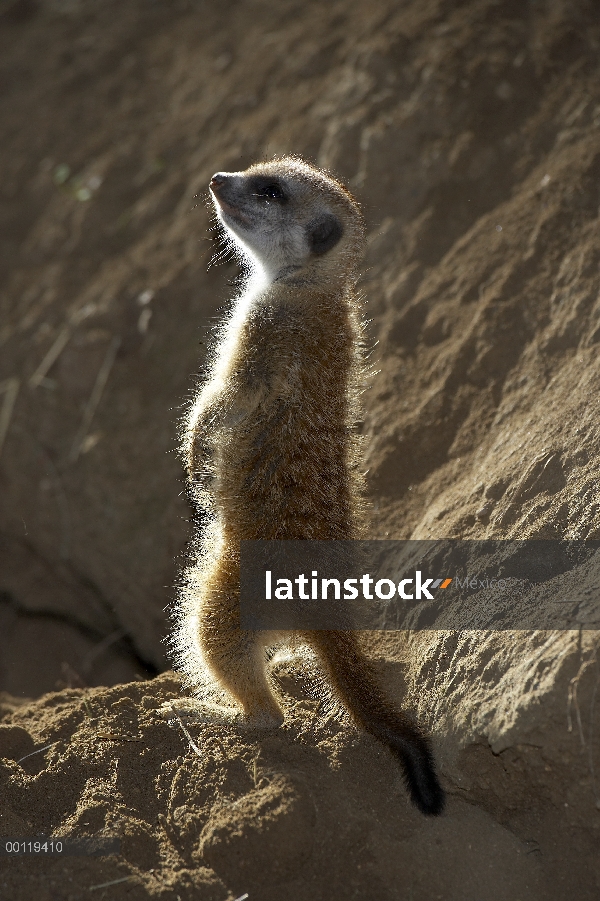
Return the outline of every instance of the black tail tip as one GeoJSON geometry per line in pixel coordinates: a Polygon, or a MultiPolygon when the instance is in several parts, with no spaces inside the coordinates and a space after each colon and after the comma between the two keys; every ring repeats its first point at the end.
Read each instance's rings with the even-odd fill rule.
{"type": "Polygon", "coordinates": [[[405,754],[402,760],[406,786],[412,801],[417,808],[425,815],[434,816],[440,815],[443,811],[445,806],[445,794],[436,773],[433,759],[428,747],[420,747],[420,753],[405,754]]]}
{"type": "Polygon", "coordinates": [[[415,806],[424,814],[430,816],[438,816],[444,811],[446,799],[445,794],[434,772],[432,771],[425,787],[421,782],[418,786],[409,782],[408,788],[411,799],[415,806]]]}

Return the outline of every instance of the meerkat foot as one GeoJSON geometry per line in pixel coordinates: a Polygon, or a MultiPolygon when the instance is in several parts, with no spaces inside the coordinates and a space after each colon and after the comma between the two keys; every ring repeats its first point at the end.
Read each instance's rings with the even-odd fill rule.
{"type": "Polygon", "coordinates": [[[270,711],[258,711],[248,715],[242,710],[192,698],[182,698],[164,702],[160,710],[161,716],[168,720],[178,717],[195,724],[218,725],[238,728],[246,730],[271,730],[280,727],[284,719],[283,714],[277,715],[270,711]]]}

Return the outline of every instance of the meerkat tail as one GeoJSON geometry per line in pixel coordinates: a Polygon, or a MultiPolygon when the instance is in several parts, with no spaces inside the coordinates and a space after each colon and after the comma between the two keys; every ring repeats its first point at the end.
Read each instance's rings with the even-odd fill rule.
{"type": "Polygon", "coordinates": [[[413,802],[423,814],[438,815],[444,809],[445,796],[436,774],[432,753],[427,739],[418,725],[411,721],[402,710],[386,698],[378,685],[373,667],[360,650],[355,637],[351,632],[329,631],[310,632],[310,642],[327,671],[330,682],[339,698],[358,725],[389,747],[402,766],[405,784],[413,802]]]}

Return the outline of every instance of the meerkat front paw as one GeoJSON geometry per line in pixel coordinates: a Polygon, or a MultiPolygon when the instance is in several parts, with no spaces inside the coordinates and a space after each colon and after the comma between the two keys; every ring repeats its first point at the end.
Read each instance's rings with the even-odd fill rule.
{"type": "Polygon", "coordinates": [[[283,713],[278,716],[269,712],[264,712],[248,715],[241,710],[191,698],[182,698],[162,703],[160,710],[161,716],[168,720],[179,718],[184,718],[189,722],[196,724],[217,725],[232,727],[247,730],[265,731],[275,729],[281,726],[284,720],[283,713]]]}

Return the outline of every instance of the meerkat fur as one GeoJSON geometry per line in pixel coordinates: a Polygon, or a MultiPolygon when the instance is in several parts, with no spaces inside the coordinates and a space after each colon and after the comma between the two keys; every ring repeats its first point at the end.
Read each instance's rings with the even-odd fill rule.
{"type": "Polygon", "coordinates": [[[191,404],[182,431],[181,453],[187,473],[189,498],[199,518],[190,563],[183,577],[172,644],[178,667],[199,700],[180,704],[206,721],[237,724],[249,728],[275,728],[283,722],[283,713],[268,678],[265,649],[290,640],[307,644],[315,654],[332,690],[357,724],[387,745],[399,760],[412,801],[425,813],[441,813],[444,801],[427,738],[418,725],[384,695],[353,631],[318,630],[296,634],[241,630],[240,622],[240,541],[246,539],[296,539],[351,540],[364,537],[365,508],[360,439],[355,429],[365,377],[360,303],[356,286],[364,241],[364,222],[357,202],[339,181],[297,157],[284,157],[251,166],[243,172],[217,173],[210,182],[211,197],[228,239],[246,271],[245,282],[220,330],[209,366],[209,376],[191,404]],[[206,697],[211,683],[236,704],[230,708],[206,697]]]}

